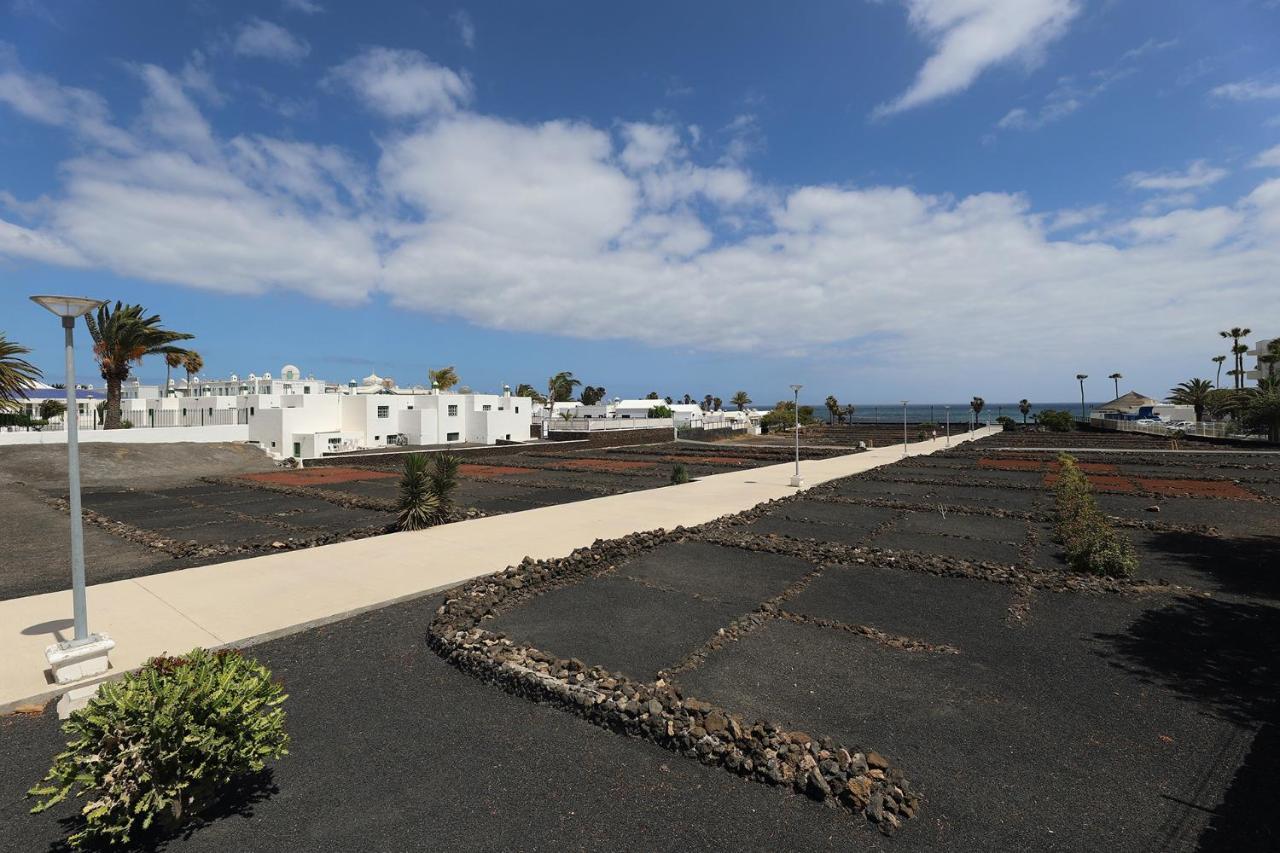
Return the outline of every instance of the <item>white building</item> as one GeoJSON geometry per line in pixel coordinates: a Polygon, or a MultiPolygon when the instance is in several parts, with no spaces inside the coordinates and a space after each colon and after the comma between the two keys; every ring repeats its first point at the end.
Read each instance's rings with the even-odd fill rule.
{"type": "MultiPolygon", "coordinates": [[[[1247,368],[1246,379],[1256,382],[1271,375],[1271,366],[1262,362],[1261,358],[1268,355],[1270,346],[1278,341],[1276,339],[1264,339],[1259,341],[1245,354],[1254,358],[1253,368],[1247,368]]],[[[1274,374],[1280,376],[1280,363],[1274,366],[1274,374]]]]}

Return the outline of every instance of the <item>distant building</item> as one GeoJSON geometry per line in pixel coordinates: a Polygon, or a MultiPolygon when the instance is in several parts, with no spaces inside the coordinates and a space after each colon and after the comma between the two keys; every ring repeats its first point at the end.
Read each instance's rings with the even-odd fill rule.
{"type": "MultiPolygon", "coordinates": [[[[1246,368],[1245,379],[1256,382],[1272,374],[1272,366],[1262,362],[1261,358],[1269,354],[1269,347],[1274,343],[1276,339],[1263,339],[1258,341],[1245,354],[1254,358],[1253,368],[1246,368]]],[[[1280,363],[1274,366],[1274,375],[1280,376],[1280,363]]]]}

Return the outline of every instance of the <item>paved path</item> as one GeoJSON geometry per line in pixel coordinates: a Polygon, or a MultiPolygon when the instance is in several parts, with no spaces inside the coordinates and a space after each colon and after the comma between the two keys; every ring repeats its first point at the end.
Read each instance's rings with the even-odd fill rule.
{"type": "MultiPolygon", "coordinates": [[[[537,558],[563,557],[576,548],[639,531],[697,525],[795,492],[788,484],[794,465],[784,464],[709,476],[684,485],[634,492],[461,522],[414,532],[392,534],[89,586],[88,593],[89,628],[109,634],[118,643],[112,654],[113,672],[131,669],[160,653],[180,653],[197,646],[240,645],[286,634],[449,587],[518,562],[527,555],[537,558]]],[[[49,682],[43,648],[70,632],[70,591],[0,601],[0,712],[62,693],[49,682]]],[[[870,470],[903,458],[902,444],[855,454],[799,463],[808,486],[870,470]]],[[[945,438],[910,445],[912,456],[944,449],[945,438]]],[[[998,426],[974,433],[979,438],[1000,431],[998,426]]],[[[953,445],[969,439],[952,437],[953,445]]]]}

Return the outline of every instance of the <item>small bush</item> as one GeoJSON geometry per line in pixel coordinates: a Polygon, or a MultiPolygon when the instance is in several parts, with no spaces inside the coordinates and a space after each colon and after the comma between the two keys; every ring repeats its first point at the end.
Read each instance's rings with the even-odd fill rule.
{"type": "Polygon", "coordinates": [[[198,648],[183,657],[154,658],[139,671],[103,684],[85,709],[73,713],[62,729],[71,737],[66,750],[58,755],[42,783],[32,787],[27,796],[43,798],[31,811],[40,812],[74,795],[90,798],[82,809],[83,827],[67,839],[73,846],[126,844],[153,825],[176,826],[215,802],[220,792],[232,782],[263,769],[267,760],[287,755],[283,690],[265,667],[235,651],[208,652],[198,648]]]}
{"type": "Polygon", "coordinates": [[[997,417],[996,422],[1007,430],[1015,427],[1017,422],[1010,416],[1001,415],[997,417]]]}
{"type": "Polygon", "coordinates": [[[1115,530],[1101,513],[1085,476],[1079,469],[1074,458],[1063,453],[1059,457],[1060,470],[1055,489],[1057,517],[1054,536],[1065,549],[1069,565],[1076,571],[1105,576],[1126,577],[1133,575],[1137,569],[1137,557],[1132,545],[1124,535],[1115,530]]]}
{"type": "Polygon", "coordinates": [[[667,405],[657,405],[650,408],[647,413],[647,418],[669,418],[673,417],[673,412],[667,405]]]}
{"type": "Polygon", "coordinates": [[[1075,419],[1069,412],[1056,410],[1044,410],[1038,416],[1038,422],[1053,432],[1071,432],[1075,426],[1075,419]]]}
{"type": "Polygon", "coordinates": [[[686,466],[682,463],[677,463],[673,468],[670,480],[671,484],[676,485],[690,482],[690,478],[686,466]]]}
{"type": "Polygon", "coordinates": [[[399,484],[399,492],[397,502],[397,527],[403,531],[417,530],[433,525],[438,518],[439,502],[431,488],[430,473],[431,462],[425,454],[413,453],[406,456],[399,484]]]}
{"type": "Polygon", "coordinates": [[[133,428],[134,424],[129,419],[125,419],[120,422],[120,429],[129,429],[133,428]]]}

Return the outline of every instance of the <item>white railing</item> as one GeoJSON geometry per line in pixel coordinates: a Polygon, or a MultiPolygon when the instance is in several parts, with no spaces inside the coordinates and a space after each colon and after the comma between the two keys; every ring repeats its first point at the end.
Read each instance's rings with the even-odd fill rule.
{"type": "Polygon", "coordinates": [[[1136,421],[1115,419],[1091,416],[1089,423],[1093,426],[1123,432],[1139,433],[1169,438],[1179,430],[1187,436],[1214,438],[1228,438],[1244,440],[1255,440],[1260,437],[1236,432],[1233,422],[1199,422],[1189,426],[1176,428],[1171,425],[1163,423],[1140,423],[1136,421]]]}
{"type": "Polygon", "coordinates": [[[550,420],[550,431],[600,431],[630,429],[673,428],[673,418],[569,418],[555,417],[550,420]]]}

